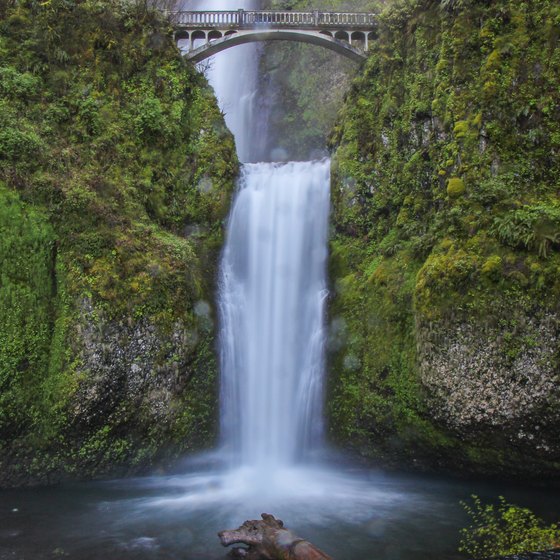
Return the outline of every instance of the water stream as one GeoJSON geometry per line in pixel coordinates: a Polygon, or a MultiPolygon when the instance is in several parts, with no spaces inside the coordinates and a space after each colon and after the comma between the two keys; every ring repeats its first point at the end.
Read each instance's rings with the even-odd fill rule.
{"type": "Polygon", "coordinates": [[[159,476],[110,482],[67,485],[62,487],[6,491],[0,492],[0,560],[7,560],[161,560],[226,560],[216,534],[220,529],[235,527],[246,519],[257,517],[263,511],[273,512],[298,532],[327,551],[337,560],[461,560],[457,550],[459,531],[468,521],[459,503],[474,492],[487,501],[502,493],[514,502],[530,507],[551,521],[558,515],[559,495],[546,490],[526,489],[480,482],[463,482],[430,477],[389,474],[373,470],[359,470],[351,465],[338,464],[336,469],[295,467],[278,469],[271,475],[267,487],[256,485],[250,469],[212,469],[213,456],[183,464],[183,475],[159,476]]]}
{"type": "MultiPolygon", "coordinates": [[[[259,161],[266,158],[261,149],[265,144],[263,140],[267,133],[266,117],[261,109],[258,97],[258,54],[261,47],[257,44],[248,44],[224,51],[210,60],[200,64],[199,69],[205,72],[215,92],[229,128],[235,137],[238,156],[241,162],[259,161]]],[[[207,10],[258,9],[258,0],[238,0],[234,3],[223,0],[186,0],[183,4],[184,9],[207,10]]]]}

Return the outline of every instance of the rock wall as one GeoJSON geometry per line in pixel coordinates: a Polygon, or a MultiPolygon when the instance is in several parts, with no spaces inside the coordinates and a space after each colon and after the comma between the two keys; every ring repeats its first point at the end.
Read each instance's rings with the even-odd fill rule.
{"type": "Polygon", "coordinates": [[[172,39],[172,30],[157,12],[137,3],[55,1],[44,4],[29,1],[0,3],[0,232],[0,486],[54,482],[62,479],[131,474],[166,465],[183,453],[212,444],[216,433],[217,395],[213,298],[222,231],[238,169],[233,142],[208,84],[181,57],[172,39]]]}
{"type": "MultiPolygon", "coordinates": [[[[259,97],[263,106],[261,111],[267,115],[267,145],[264,153],[266,157],[272,159],[302,160],[317,159],[328,155],[327,140],[352,79],[358,71],[358,64],[338,54],[317,46],[300,43],[277,41],[263,44],[260,61],[260,86],[259,97]]],[[[324,0],[318,4],[307,0],[267,0],[263,5],[263,9],[324,10],[338,10],[361,11],[376,10],[379,6],[379,0],[324,0]]]]}
{"type": "Polygon", "coordinates": [[[390,4],[382,14],[373,52],[353,85],[332,137],[334,182],[334,229],[332,239],[333,300],[331,305],[330,416],[332,438],[365,454],[395,465],[466,472],[557,479],[560,472],[560,439],[555,428],[560,417],[559,396],[560,253],[559,152],[560,11],[556,2],[471,1],[416,1],[390,4]]]}

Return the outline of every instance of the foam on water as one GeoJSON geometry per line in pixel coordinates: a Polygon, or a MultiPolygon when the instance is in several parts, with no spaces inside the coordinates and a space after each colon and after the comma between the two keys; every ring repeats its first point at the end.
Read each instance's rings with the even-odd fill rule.
{"type": "MultiPolygon", "coordinates": [[[[322,467],[279,468],[269,473],[268,478],[263,477],[261,472],[249,467],[241,468],[220,473],[208,474],[197,473],[168,479],[167,486],[178,491],[174,494],[155,497],[142,502],[142,507],[170,509],[194,512],[215,506],[223,511],[232,510],[240,521],[244,513],[248,516],[258,516],[260,512],[269,510],[278,514],[285,513],[292,519],[304,516],[317,522],[341,518],[357,521],[370,517],[373,509],[395,509],[405,500],[410,504],[414,501],[414,497],[387,486],[382,476],[378,477],[377,486],[372,484],[372,480],[361,476],[352,476],[322,467]]],[[[157,484],[163,484],[161,478],[157,484]]]]}

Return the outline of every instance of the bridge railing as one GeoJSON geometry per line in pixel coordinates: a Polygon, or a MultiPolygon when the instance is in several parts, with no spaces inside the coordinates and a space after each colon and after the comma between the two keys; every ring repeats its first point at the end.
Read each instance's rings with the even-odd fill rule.
{"type": "Polygon", "coordinates": [[[172,18],[174,23],[181,26],[191,27],[195,27],[199,26],[204,27],[222,25],[231,25],[235,26],[239,25],[240,17],[239,10],[234,11],[208,11],[204,12],[198,11],[185,11],[169,12],[172,18]]]}
{"type": "Polygon", "coordinates": [[[363,13],[357,12],[353,13],[343,12],[319,12],[318,17],[318,26],[350,26],[371,27],[376,24],[376,15],[371,13],[363,13]]]}
{"type": "Polygon", "coordinates": [[[376,14],[357,12],[332,12],[272,11],[258,11],[237,10],[233,11],[185,11],[171,12],[174,23],[180,27],[191,28],[233,27],[237,28],[250,27],[261,24],[277,27],[373,27],[375,23],[376,14]]]}

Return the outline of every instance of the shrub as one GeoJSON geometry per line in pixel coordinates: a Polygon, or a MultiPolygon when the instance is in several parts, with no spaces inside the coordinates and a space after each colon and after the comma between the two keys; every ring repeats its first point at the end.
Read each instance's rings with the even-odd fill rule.
{"type": "Polygon", "coordinates": [[[560,207],[546,204],[527,205],[496,218],[490,232],[495,234],[501,242],[515,248],[524,248],[535,251],[542,257],[547,258],[552,248],[560,244],[560,207]]]}
{"type": "Polygon", "coordinates": [[[13,127],[5,127],[0,133],[0,160],[4,159],[12,162],[29,159],[36,158],[41,154],[44,148],[44,144],[38,134],[33,130],[23,130],[13,127]]]}
{"type": "Polygon", "coordinates": [[[136,129],[138,134],[147,138],[155,136],[160,133],[164,123],[164,114],[161,102],[158,98],[151,96],[146,96],[139,106],[137,116],[135,120],[136,129]]]}
{"type": "Polygon", "coordinates": [[[18,99],[29,97],[37,93],[40,85],[40,80],[36,77],[29,73],[19,73],[16,68],[9,66],[5,66],[0,68],[0,93],[7,96],[18,99]]]}
{"type": "Polygon", "coordinates": [[[504,497],[500,497],[497,505],[491,504],[483,504],[478,496],[472,495],[472,505],[461,501],[464,508],[471,518],[471,525],[461,530],[462,536],[459,551],[467,554],[471,557],[476,559],[548,550],[557,546],[560,541],[560,526],[556,524],[548,525],[528,509],[507,503],[504,497]]]}

